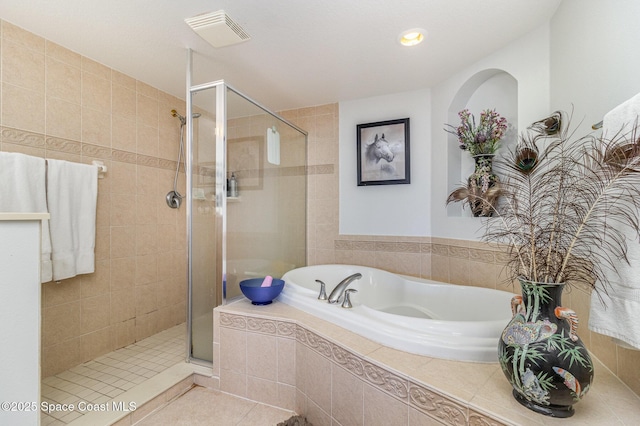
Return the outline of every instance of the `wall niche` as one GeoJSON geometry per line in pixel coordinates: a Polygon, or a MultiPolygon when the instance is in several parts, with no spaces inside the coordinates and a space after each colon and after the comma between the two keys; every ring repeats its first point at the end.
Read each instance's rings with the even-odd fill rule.
{"type": "MultiPolygon", "coordinates": [[[[500,144],[497,156],[516,143],[518,133],[517,129],[518,111],[517,104],[518,84],[516,79],[510,74],[503,70],[497,69],[486,69],[475,74],[466,81],[457,92],[448,108],[447,115],[447,123],[457,127],[461,121],[457,113],[466,108],[479,120],[481,111],[487,109],[495,109],[498,113],[506,118],[509,125],[507,132],[500,144]]],[[[447,133],[446,155],[447,161],[447,194],[467,181],[468,176],[474,171],[474,161],[467,151],[460,150],[456,136],[447,133]]],[[[464,208],[464,203],[452,203],[447,206],[447,217],[474,217],[468,207],[464,208]]]]}

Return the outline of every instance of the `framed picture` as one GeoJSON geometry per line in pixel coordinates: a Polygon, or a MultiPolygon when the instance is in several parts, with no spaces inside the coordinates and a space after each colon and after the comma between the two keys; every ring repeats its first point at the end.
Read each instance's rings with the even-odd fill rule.
{"type": "Polygon", "coordinates": [[[357,125],[357,186],[400,184],[410,184],[410,145],[409,118],[398,119],[357,125]]]}
{"type": "Polygon", "coordinates": [[[261,190],[263,187],[263,179],[264,143],[264,136],[253,136],[250,137],[227,139],[227,169],[230,175],[233,172],[238,180],[238,185],[240,190],[261,190]]]}

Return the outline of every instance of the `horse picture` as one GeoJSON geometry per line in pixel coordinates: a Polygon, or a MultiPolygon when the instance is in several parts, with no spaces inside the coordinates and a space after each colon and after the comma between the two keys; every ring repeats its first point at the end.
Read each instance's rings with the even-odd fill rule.
{"type": "Polygon", "coordinates": [[[409,118],[405,119],[358,125],[358,186],[409,183],[409,118]]]}

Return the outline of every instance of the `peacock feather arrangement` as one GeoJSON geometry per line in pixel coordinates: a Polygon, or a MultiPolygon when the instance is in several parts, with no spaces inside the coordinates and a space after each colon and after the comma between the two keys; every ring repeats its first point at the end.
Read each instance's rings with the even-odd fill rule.
{"type": "MultiPolygon", "coordinates": [[[[483,196],[465,192],[465,197],[477,197],[492,209],[492,217],[486,220],[483,240],[495,243],[506,252],[508,275],[514,282],[518,277],[537,282],[552,283],[579,281],[594,285],[597,280],[608,285],[605,268],[615,269],[613,265],[621,259],[626,259],[627,248],[624,236],[613,224],[626,222],[637,234],[640,230],[637,213],[640,208],[640,142],[637,123],[630,132],[619,133],[610,138],[590,134],[583,137],[575,137],[575,130],[570,130],[571,117],[567,113],[558,111],[546,118],[533,123],[519,138],[517,145],[494,160],[493,167],[500,180],[499,187],[483,196]]],[[[448,198],[447,203],[459,201],[462,196],[454,191],[448,198]]],[[[464,192],[465,188],[456,191],[464,192]]]]}

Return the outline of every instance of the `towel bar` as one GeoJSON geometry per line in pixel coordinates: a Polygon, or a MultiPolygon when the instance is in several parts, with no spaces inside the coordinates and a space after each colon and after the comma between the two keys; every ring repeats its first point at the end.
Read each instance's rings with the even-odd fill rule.
{"type": "MultiPolygon", "coordinates": [[[[104,178],[104,176],[107,172],[107,166],[101,161],[96,160],[92,161],[92,165],[94,165],[98,167],[98,177],[99,179],[104,178]]],[[[48,163],[45,162],[45,167],[48,167],[48,163]]]]}
{"type": "Polygon", "coordinates": [[[93,163],[92,164],[97,166],[98,168],[98,178],[104,178],[104,176],[107,172],[107,166],[101,161],[95,160],[91,162],[93,163]]]}

